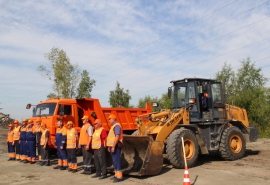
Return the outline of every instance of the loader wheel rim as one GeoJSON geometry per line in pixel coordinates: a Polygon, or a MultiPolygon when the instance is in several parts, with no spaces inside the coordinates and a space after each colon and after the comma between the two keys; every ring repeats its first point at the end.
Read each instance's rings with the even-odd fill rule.
{"type": "MultiPolygon", "coordinates": [[[[185,139],[184,143],[184,147],[187,161],[188,160],[191,159],[193,156],[195,151],[195,147],[194,143],[190,140],[189,139],[185,139]]],[[[182,148],[181,149],[182,151],[182,148]]],[[[182,152],[183,154],[183,151],[182,152]]]]}
{"type": "Polygon", "coordinates": [[[235,153],[239,153],[241,151],[242,147],[242,141],[240,137],[241,136],[236,135],[232,135],[230,139],[230,146],[231,150],[235,153]]]}

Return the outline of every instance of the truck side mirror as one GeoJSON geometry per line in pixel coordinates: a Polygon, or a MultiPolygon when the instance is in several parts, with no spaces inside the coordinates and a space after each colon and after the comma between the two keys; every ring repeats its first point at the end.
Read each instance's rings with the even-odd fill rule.
{"type": "Polygon", "coordinates": [[[59,110],[60,108],[60,113],[59,114],[60,116],[64,116],[64,105],[60,105],[59,110]]]}
{"type": "Polygon", "coordinates": [[[32,105],[31,104],[27,104],[26,107],[26,109],[30,109],[32,105]]]}
{"type": "Polygon", "coordinates": [[[168,89],[168,98],[171,99],[172,93],[172,88],[170,86],[168,89]]]}
{"type": "Polygon", "coordinates": [[[95,112],[92,112],[91,114],[91,118],[92,117],[95,119],[97,119],[97,116],[95,112]]]}

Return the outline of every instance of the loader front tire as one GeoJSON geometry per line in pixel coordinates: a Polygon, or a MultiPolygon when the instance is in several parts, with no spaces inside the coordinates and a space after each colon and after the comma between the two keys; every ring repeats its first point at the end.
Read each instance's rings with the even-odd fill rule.
{"type": "Polygon", "coordinates": [[[168,158],[173,167],[178,168],[185,168],[184,156],[183,153],[181,137],[183,137],[184,141],[187,164],[188,167],[193,167],[196,163],[198,156],[199,152],[198,148],[199,149],[196,137],[194,133],[190,130],[182,128],[180,129],[175,130],[170,134],[166,147],[166,152],[168,156],[168,158]]]}
{"type": "Polygon", "coordinates": [[[243,157],[245,153],[246,147],[246,142],[242,133],[237,127],[233,126],[229,127],[228,127],[223,131],[220,143],[219,152],[222,159],[231,161],[239,159],[243,157]]]}

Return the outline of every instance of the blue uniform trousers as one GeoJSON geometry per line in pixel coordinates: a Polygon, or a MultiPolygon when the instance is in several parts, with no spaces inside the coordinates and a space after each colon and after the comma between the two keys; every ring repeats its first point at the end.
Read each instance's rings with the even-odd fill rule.
{"type": "Polygon", "coordinates": [[[34,141],[27,141],[27,147],[29,152],[28,153],[28,160],[31,162],[35,162],[36,160],[36,142],[34,141]]]}
{"type": "Polygon", "coordinates": [[[26,160],[28,156],[27,147],[26,140],[20,140],[20,159],[22,160],[26,160]]]}
{"type": "Polygon", "coordinates": [[[114,153],[110,152],[111,154],[112,159],[113,163],[113,164],[115,171],[122,171],[121,158],[121,149],[116,147],[115,150],[115,152],[114,153]]]}
{"type": "Polygon", "coordinates": [[[68,166],[67,157],[67,152],[65,148],[64,149],[60,149],[60,146],[57,146],[58,163],[58,166],[62,166],[66,167],[68,166]]]}
{"type": "Polygon", "coordinates": [[[14,159],[15,161],[15,148],[16,147],[12,146],[12,142],[7,142],[8,148],[8,155],[10,159],[14,159]]]}

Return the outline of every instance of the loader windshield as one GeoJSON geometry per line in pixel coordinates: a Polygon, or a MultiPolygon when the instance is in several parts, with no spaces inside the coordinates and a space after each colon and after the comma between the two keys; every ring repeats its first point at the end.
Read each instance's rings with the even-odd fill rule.
{"type": "Polygon", "coordinates": [[[48,103],[46,104],[41,104],[37,105],[34,111],[33,112],[33,117],[44,116],[52,116],[54,113],[56,105],[56,103],[48,103]]]}
{"type": "Polygon", "coordinates": [[[180,108],[185,106],[186,100],[186,92],[187,88],[186,85],[188,84],[180,84],[175,86],[174,85],[173,94],[173,108],[180,108]]]}

